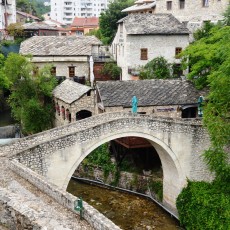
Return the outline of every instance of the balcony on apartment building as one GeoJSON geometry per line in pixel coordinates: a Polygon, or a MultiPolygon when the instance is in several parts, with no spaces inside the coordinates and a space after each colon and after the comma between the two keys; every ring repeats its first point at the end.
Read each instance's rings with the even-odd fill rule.
{"type": "Polygon", "coordinates": [[[64,0],[64,5],[68,5],[69,6],[73,5],[73,2],[70,0],[66,0],[65,2],[64,0]]]}
{"type": "Polygon", "coordinates": [[[64,12],[71,12],[72,11],[72,7],[64,7],[64,12]]]}

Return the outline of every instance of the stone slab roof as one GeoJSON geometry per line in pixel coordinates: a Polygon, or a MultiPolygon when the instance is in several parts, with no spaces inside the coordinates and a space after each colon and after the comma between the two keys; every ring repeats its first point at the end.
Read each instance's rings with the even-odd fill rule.
{"type": "Polygon", "coordinates": [[[133,12],[137,11],[146,10],[150,9],[155,8],[156,4],[155,0],[154,2],[152,1],[150,1],[146,2],[148,1],[144,2],[141,4],[137,4],[129,7],[122,10],[122,12],[133,12]]]}
{"type": "Polygon", "coordinates": [[[17,9],[16,13],[21,15],[27,18],[31,18],[35,20],[40,21],[41,19],[31,14],[29,14],[25,12],[19,11],[17,9]]]}
{"type": "Polygon", "coordinates": [[[33,22],[31,23],[27,23],[22,25],[22,27],[26,30],[53,30],[55,31],[58,30],[53,27],[43,22],[33,22]]]}
{"type": "Polygon", "coordinates": [[[67,79],[65,80],[53,90],[53,95],[54,97],[63,101],[68,104],[70,104],[82,97],[82,96],[90,90],[92,88],[85,85],[80,84],[69,79],[67,79]]]}
{"type": "Polygon", "coordinates": [[[20,49],[20,53],[25,55],[27,54],[31,54],[34,56],[84,56],[91,55],[92,51],[92,45],[101,45],[101,42],[94,36],[35,36],[28,39],[21,43],[20,49]]]}
{"type": "Polygon", "coordinates": [[[202,92],[197,90],[191,82],[186,80],[175,79],[171,80],[153,79],[155,80],[148,80],[126,81],[115,81],[97,82],[97,88],[102,101],[104,107],[117,107],[115,106],[131,107],[131,100],[134,95],[138,98],[138,106],[154,106],[177,105],[185,105],[197,103],[198,97],[204,94],[202,92]]]}
{"type": "Polygon", "coordinates": [[[189,34],[189,31],[184,24],[180,22],[171,14],[157,14],[146,13],[142,14],[131,14],[122,19],[117,22],[119,23],[124,22],[125,27],[127,32],[127,34],[134,35],[140,35],[147,34],[145,35],[156,34],[189,34]]]}

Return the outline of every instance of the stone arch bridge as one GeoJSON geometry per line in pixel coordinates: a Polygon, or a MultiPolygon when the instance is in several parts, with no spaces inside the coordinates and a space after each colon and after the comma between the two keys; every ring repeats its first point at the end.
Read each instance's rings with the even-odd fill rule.
{"type": "Polygon", "coordinates": [[[102,144],[111,140],[122,137],[132,136],[145,138],[151,143],[156,150],[161,160],[163,171],[163,204],[172,211],[176,213],[176,199],[181,190],[186,184],[187,178],[193,180],[211,180],[211,175],[207,169],[202,157],[203,151],[209,147],[209,138],[207,133],[202,126],[200,119],[178,119],[162,118],[145,115],[133,115],[130,113],[124,113],[118,112],[116,113],[106,113],[98,115],[73,123],[21,139],[12,144],[4,146],[0,148],[0,155],[6,156],[16,160],[27,167],[46,178],[48,181],[53,183],[65,190],[74,171],[88,154],[102,144]]]}

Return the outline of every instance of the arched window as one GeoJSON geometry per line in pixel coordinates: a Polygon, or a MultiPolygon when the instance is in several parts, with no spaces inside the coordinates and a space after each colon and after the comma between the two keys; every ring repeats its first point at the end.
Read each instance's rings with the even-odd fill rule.
{"type": "Polygon", "coordinates": [[[61,108],[61,112],[63,120],[65,120],[65,109],[63,105],[61,108]]]}
{"type": "Polygon", "coordinates": [[[60,116],[60,107],[57,101],[56,106],[56,111],[59,116],[60,116]]]}

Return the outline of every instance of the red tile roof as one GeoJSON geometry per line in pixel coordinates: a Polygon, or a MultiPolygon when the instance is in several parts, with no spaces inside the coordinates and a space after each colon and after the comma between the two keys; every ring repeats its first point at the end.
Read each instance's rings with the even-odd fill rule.
{"type": "Polygon", "coordinates": [[[92,26],[95,27],[99,26],[99,18],[97,17],[85,18],[81,18],[75,17],[71,26],[74,27],[88,27],[92,26]]]}

